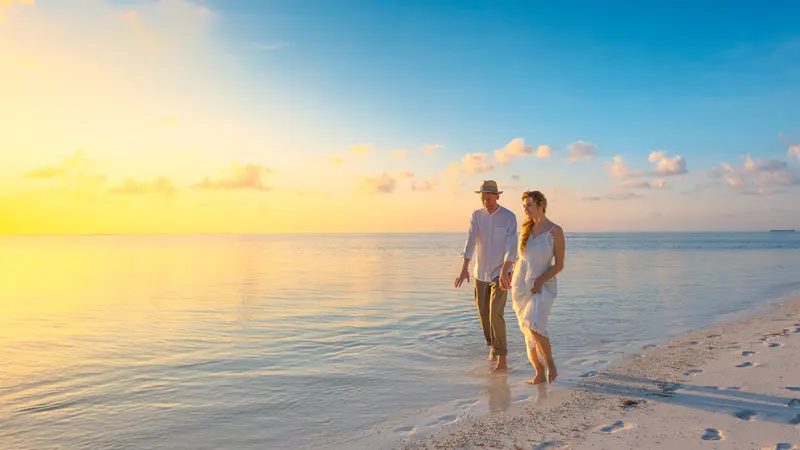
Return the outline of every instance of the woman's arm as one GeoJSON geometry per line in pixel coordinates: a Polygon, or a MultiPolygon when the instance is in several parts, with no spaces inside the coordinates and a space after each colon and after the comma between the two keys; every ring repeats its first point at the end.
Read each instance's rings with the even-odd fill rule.
{"type": "Polygon", "coordinates": [[[541,286],[562,271],[564,266],[565,248],[565,237],[561,227],[555,227],[552,231],[554,242],[555,263],[552,267],[537,278],[534,283],[533,293],[537,293],[541,292],[541,286]]]}

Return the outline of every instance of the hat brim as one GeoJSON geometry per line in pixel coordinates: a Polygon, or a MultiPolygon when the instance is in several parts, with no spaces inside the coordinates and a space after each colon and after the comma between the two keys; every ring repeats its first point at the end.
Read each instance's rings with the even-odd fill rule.
{"type": "Polygon", "coordinates": [[[504,192],[502,191],[482,190],[481,190],[477,190],[479,191],[475,191],[475,193],[491,193],[500,194],[504,192]]]}

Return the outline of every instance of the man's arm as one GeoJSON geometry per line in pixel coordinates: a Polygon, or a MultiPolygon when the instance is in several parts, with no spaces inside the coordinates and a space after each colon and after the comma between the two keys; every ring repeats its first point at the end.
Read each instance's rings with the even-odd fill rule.
{"type": "Polygon", "coordinates": [[[454,283],[454,287],[459,288],[465,279],[469,283],[469,263],[473,255],[478,231],[477,226],[477,219],[474,211],[470,219],[470,225],[467,233],[467,237],[464,249],[461,255],[462,259],[462,268],[460,274],[456,279],[454,283]]]}

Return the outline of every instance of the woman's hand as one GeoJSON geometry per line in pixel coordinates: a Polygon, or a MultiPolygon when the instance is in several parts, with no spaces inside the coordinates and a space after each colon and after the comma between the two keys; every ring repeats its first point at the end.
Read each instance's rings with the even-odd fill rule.
{"type": "Polygon", "coordinates": [[[541,293],[542,289],[542,283],[538,277],[534,280],[534,285],[531,291],[532,293],[533,294],[537,294],[541,293]]]}

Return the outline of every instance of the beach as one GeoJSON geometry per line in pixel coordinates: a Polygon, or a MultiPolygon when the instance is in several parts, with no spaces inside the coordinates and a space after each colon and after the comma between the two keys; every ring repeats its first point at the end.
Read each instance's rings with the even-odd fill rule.
{"type": "Polygon", "coordinates": [[[679,448],[684,449],[800,449],[800,299],[797,295],[785,299],[769,311],[751,314],[744,318],[698,329],[673,340],[644,349],[639,355],[621,360],[607,369],[588,372],[572,379],[560,380],[551,386],[543,385],[529,388],[538,394],[527,404],[522,404],[502,413],[461,420],[424,439],[405,443],[396,448],[411,449],[456,448],[565,449],[679,448]]]}

